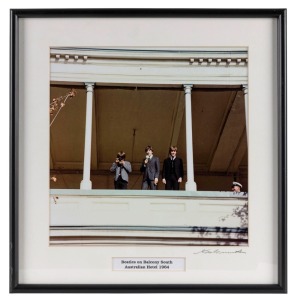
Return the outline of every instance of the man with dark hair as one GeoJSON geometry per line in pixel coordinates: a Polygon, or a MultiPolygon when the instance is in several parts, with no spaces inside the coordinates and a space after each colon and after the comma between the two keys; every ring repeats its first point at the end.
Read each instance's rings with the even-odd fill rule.
{"type": "Polygon", "coordinates": [[[125,161],[126,154],[124,153],[126,152],[120,151],[117,155],[116,159],[113,163],[110,169],[111,172],[115,172],[114,183],[115,190],[116,189],[127,189],[129,178],[128,174],[132,172],[131,162],[125,161]]]}
{"type": "Polygon", "coordinates": [[[177,147],[172,145],[169,149],[169,157],[164,160],[162,174],[162,181],[165,185],[165,189],[168,190],[179,190],[179,183],[181,183],[183,179],[184,174],[183,167],[183,163],[182,159],[176,156],[177,152],[177,147]]]}
{"type": "Polygon", "coordinates": [[[146,190],[150,188],[151,190],[155,190],[157,189],[158,179],[160,172],[160,165],[159,158],[155,156],[153,156],[153,150],[152,146],[147,146],[145,149],[146,156],[141,166],[140,171],[143,172],[143,175],[142,190],[146,190]]]}

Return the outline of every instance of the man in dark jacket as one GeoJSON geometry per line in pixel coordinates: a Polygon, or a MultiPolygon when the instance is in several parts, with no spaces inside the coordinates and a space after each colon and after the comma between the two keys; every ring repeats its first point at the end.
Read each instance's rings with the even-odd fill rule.
{"type": "Polygon", "coordinates": [[[169,149],[169,157],[164,160],[162,174],[162,181],[165,185],[165,189],[168,190],[179,190],[179,183],[181,183],[183,179],[184,174],[183,167],[183,163],[182,159],[176,156],[177,152],[177,147],[172,145],[169,149]]]}
{"type": "Polygon", "coordinates": [[[155,190],[157,189],[158,179],[160,172],[160,165],[159,158],[155,156],[153,156],[153,150],[152,146],[147,146],[145,149],[146,156],[141,166],[140,171],[143,172],[143,175],[142,190],[146,190],[150,188],[151,190],[155,190]]]}

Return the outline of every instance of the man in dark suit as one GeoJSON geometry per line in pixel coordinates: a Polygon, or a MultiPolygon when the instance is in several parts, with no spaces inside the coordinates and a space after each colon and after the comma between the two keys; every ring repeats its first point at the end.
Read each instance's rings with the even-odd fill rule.
{"type": "Polygon", "coordinates": [[[145,149],[146,156],[141,166],[140,171],[143,172],[143,175],[142,190],[146,190],[150,188],[151,190],[155,190],[157,189],[158,179],[160,172],[160,165],[159,158],[155,156],[153,156],[153,149],[151,146],[147,146],[145,149]]]}
{"type": "Polygon", "coordinates": [[[177,151],[177,147],[172,145],[169,149],[169,157],[164,160],[162,174],[162,181],[165,185],[165,189],[168,190],[179,190],[179,183],[181,183],[183,179],[184,174],[183,167],[183,162],[181,158],[176,157],[177,151]]]}

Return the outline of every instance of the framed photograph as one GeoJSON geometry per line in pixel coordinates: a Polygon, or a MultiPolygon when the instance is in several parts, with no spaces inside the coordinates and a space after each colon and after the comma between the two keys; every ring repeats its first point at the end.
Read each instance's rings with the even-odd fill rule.
{"type": "Polygon", "coordinates": [[[11,14],[11,93],[10,222],[10,293],[42,292],[181,293],[256,293],[287,293],[286,168],[286,9],[41,9],[12,9],[11,14]]]}

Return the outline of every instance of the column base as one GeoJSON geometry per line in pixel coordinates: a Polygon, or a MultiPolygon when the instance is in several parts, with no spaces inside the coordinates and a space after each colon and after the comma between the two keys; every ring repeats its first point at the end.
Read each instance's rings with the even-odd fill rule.
{"type": "Polygon", "coordinates": [[[80,189],[85,190],[91,190],[92,188],[92,182],[90,181],[86,181],[82,180],[80,184],[80,189]]]}
{"type": "Polygon", "coordinates": [[[196,182],[192,181],[194,182],[186,182],[185,186],[185,190],[188,191],[197,191],[197,186],[196,182]]]}

